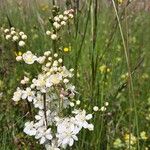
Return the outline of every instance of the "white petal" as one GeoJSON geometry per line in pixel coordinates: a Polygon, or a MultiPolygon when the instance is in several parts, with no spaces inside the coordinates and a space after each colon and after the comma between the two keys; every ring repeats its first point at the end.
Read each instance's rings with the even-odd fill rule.
{"type": "Polygon", "coordinates": [[[73,139],[77,141],[78,141],[78,137],[76,135],[72,135],[73,139]]]}
{"type": "Polygon", "coordinates": [[[46,138],[50,140],[52,139],[52,135],[51,134],[47,134],[49,135],[46,135],[46,138]]]}
{"type": "Polygon", "coordinates": [[[27,95],[26,94],[22,94],[22,99],[26,99],[27,97],[27,95]]]}
{"type": "Polygon", "coordinates": [[[92,118],[92,114],[88,114],[86,117],[86,120],[90,120],[92,118]]]}
{"type": "Polygon", "coordinates": [[[92,131],[94,130],[94,125],[93,124],[89,124],[88,127],[89,130],[92,131]]]}
{"type": "Polygon", "coordinates": [[[30,132],[31,137],[32,136],[36,134],[36,129],[32,129],[30,132]]]}
{"type": "Polygon", "coordinates": [[[71,138],[70,137],[69,146],[72,146],[74,142],[75,141],[71,138]]]}
{"type": "Polygon", "coordinates": [[[40,144],[42,144],[46,141],[45,137],[42,137],[40,141],[40,144]]]}
{"type": "Polygon", "coordinates": [[[62,145],[66,145],[69,141],[69,138],[66,137],[64,140],[63,138],[62,145]]]}

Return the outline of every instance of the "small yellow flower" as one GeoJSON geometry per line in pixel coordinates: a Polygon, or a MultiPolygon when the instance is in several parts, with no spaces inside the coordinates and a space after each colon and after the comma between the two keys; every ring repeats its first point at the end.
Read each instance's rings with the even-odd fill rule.
{"type": "Polygon", "coordinates": [[[122,81],[123,80],[127,80],[129,76],[129,74],[127,73],[123,74],[121,76],[122,81]]]}
{"type": "Polygon", "coordinates": [[[124,0],[118,0],[118,3],[122,4],[124,0]]]}
{"type": "Polygon", "coordinates": [[[105,65],[103,65],[99,67],[99,69],[101,73],[105,73],[107,68],[107,66],[105,65]]]}
{"type": "Polygon", "coordinates": [[[109,68],[105,65],[103,65],[99,67],[100,72],[103,73],[107,73],[105,72],[109,73],[111,71],[110,68],[109,68]]]}
{"type": "Polygon", "coordinates": [[[140,134],[141,139],[145,140],[149,139],[148,138],[145,131],[142,131],[140,134]]]}
{"type": "Polygon", "coordinates": [[[120,148],[124,146],[122,142],[118,137],[114,142],[113,144],[114,148],[120,148]]]}
{"type": "Polygon", "coordinates": [[[70,46],[68,47],[64,47],[63,51],[64,49],[64,52],[68,52],[71,51],[71,47],[70,46]]]}
{"type": "Polygon", "coordinates": [[[109,73],[110,72],[110,68],[107,68],[107,72],[109,73]]]}
{"type": "Polygon", "coordinates": [[[17,52],[15,50],[15,55],[17,56],[21,56],[22,54],[22,52],[21,51],[17,52]]]}
{"type": "Polygon", "coordinates": [[[137,141],[135,136],[131,133],[131,134],[126,133],[124,137],[124,139],[127,145],[128,143],[129,145],[129,141],[131,145],[134,145],[136,142],[137,141]]]}
{"type": "Polygon", "coordinates": [[[69,48],[65,47],[64,50],[64,52],[68,52],[69,50],[69,48]]]}

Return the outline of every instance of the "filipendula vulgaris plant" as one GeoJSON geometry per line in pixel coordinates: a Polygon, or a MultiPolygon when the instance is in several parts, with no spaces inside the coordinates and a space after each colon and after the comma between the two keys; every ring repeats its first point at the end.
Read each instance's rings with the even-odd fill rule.
{"type": "MultiPolygon", "coordinates": [[[[58,57],[60,56],[56,53],[52,53],[51,51],[45,51],[43,56],[38,56],[34,55],[31,51],[28,51],[16,57],[16,61],[22,61],[29,65],[37,63],[41,66],[41,72],[34,78],[32,80],[25,76],[21,81],[21,86],[17,88],[14,94],[12,99],[17,103],[20,101],[27,101],[32,107],[36,113],[33,119],[25,123],[23,132],[24,131],[27,135],[32,136],[37,140],[38,140],[39,144],[43,144],[47,150],[57,150],[64,149],[68,146],[73,147],[74,141],[78,141],[78,135],[83,128],[90,130],[90,131],[94,129],[94,125],[90,121],[94,115],[90,114],[87,114],[86,110],[80,108],[80,101],[75,99],[75,95],[77,94],[75,86],[71,82],[71,78],[73,78],[73,69],[67,69],[63,64],[63,59],[58,57]]],[[[73,18],[73,12],[72,8],[71,10],[67,10],[62,14],[57,15],[53,17],[53,31],[46,31],[46,34],[50,36],[52,40],[58,40],[58,32],[56,35],[56,30],[61,28],[61,27],[66,25],[69,20],[73,18]]],[[[93,109],[94,111],[98,111],[99,109],[96,105],[93,109]]]]}

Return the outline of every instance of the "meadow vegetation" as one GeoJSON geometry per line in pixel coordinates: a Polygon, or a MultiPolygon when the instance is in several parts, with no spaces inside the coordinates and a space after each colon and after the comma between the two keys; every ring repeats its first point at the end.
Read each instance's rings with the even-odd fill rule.
{"type": "MultiPolygon", "coordinates": [[[[134,0],[110,0],[108,3],[103,0],[90,0],[80,1],[76,0],[56,1],[18,1],[4,0],[0,2],[0,95],[0,150],[43,150],[45,147],[38,143],[34,138],[27,135],[23,132],[25,122],[31,121],[30,110],[26,102],[21,102],[16,103],[12,99],[16,88],[20,86],[20,82],[25,76],[32,79],[36,77],[41,71],[39,64],[30,65],[15,60],[23,56],[28,50],[37,56],[42,56],[47,51],[51,51],[52,55],[58,54],[63,61],[63,64],[67,69],[74,68],[73,75],[71,82],[76,88],[75,101],[69,105],[74,109],[74,105],[78,105],[92,115],[91,123],[95,126],[93,131],[82,130],[78,135],[78,139],[72,147],[67,146],[67,149],[74,150],[149,150],[150,148],[150,60],[150,18],[149,11],[132,9],[134,5],[134,0]],[[74,9],[73,16],[59,32],[59,39],[51,35],[53,18],[57,13],[61,14],[66,10],[74,9]],[[22,42],[18,39],[14,40],[9,38],[5,33],[6,29],[13,30],[13,26],[16,33],[25,32],[22,42]]],[[[70,112],[70,109],[64,112],[66,113],[70,112]]],[[[65,80],[66,83],[70,81],[65,80]]]]}

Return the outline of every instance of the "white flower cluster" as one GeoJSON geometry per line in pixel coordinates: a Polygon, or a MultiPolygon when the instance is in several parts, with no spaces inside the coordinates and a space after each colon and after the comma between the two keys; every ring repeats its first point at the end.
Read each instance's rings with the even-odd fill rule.
{"type": "Polygon", "coordinates": [[[93,109],[93,111],[97,112],[98,111],[105,112],[106,111],[108,106],[110,105],[108,104],[110,103],[106,102],[105,101],[104,106],[102,106],[99,110],[99,107],[98,106],[94,106],[93,109]]]}
{"type": "Polygon", "coordinates": [[[20,47],[26,46],[25,45],[25,40],[27,39],[27,35],[25,34],[23,33],[25,32],[19,31],[21,32],[16,31],[14,27],[9,28],[11,29],[4,29],[5,39],[8,40],[12,40],[13,42],[17,42],[20,47]]]}
{"type": "Polygon", "coordinates": [[[53,23],[53,31],[48,31],[50,30],[46,31],[46,34],[51,37],[52,40],[57,40],[58,38],[58,36],[56,32],[59,30],[61,30],[59,29],[67,24],[67,20],[68,21],[74,17],[73,12],[74,14],[74,10],[73,9],[69,9],[71,10],[67,10],[63,12],[65,13],[54,16],[53,21],[52,19],[53,23]]]}
{"type": "Polygon", "coordinates": [[[50,51],[46,51],[43,56],[38,57],[33,54],[29,51],[20,56],[23,61],[28,64],[32,64],[36,61],[37,63],[42,64],[41,69],[41,73],[35,78],[30,81],[28,77],[24,77],[21,81],[22,87],[18,87],[12,98],[15,102],[19,102],[21,100],[26,101],[32,104],[37,113],[34,118],[34,120],[26,122],[25,125],[24,132],[30,136],[34,136],[38,140],[40,144],[44,144],[45,148],[48,150],[58,150],[61,148],[65,149],[68,145],[73,147],[74,141],[78,140],[77,136],[82,128],[93,130],[94,128],[93,124],[89,123],[89,120],[93,118],[92,114],[86,114],[86,111],[79,108],[80,102],[78,99],[76,102],[75,97],[76,92],[75,90],[75,86],[71,84],[71,79],[73,76],[73,69],[68,70],[63,64],[63,60],[60,58],[58,58],[58,54],[56,52],[53,56],[50,51]]]}

